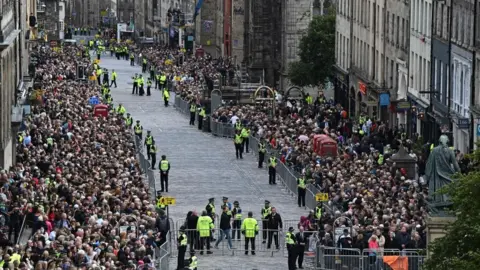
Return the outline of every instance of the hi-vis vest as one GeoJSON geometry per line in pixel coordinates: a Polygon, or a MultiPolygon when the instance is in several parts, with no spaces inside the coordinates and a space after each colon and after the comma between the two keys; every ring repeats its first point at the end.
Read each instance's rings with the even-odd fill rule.
{"type": "Polygon", "coordinates": [[[259,143],[259,152],[261,153],[265,153],[266,151],[266,147],[264,143],[259,143]]]}
{"type": "Polygon", "coordinates": [[[295,243],[293,239],[292,238],[292,234],[291,232],[287,232],[285,236],[285,241],[286,245],[294,245],[295,243]]]}
{"type": "Polygon", "coordinates": [[[262,208],[262,218],[264,219],[268,218],[266,217],[271,214],[271,211],[272,207],[267,207],[269,208],[262,208]]]}
{"type": "Polygon", "coordinates": [[[185,233],[181,233],[180,236],[181,237],[183,237],[181,241],[180,242],[180,246],[187,246],[188,241],[187,237],[185,233]]]}
{"type": "Polygon", "coordinates": [[[234,208],[235,213],[236,213],[234,218],[237,220],[241,220],[242,216],[241,212],[241,208],[237,207],[239,208],[234,208]]]}
{"type": "Polygon", "coordinates": [[[319,206],[318,205],[315,209],[315,217],[318,221],[321,217],[322,215],[322,208],[319,206]]]}
{"type": "Polygon", "coordinates": [[[196,110],[196,105],[192,104],[191,106],[190,104],[190,112],[195,112],[196,110]]]}
{"type": "Polygon", "coordinates": [[[126,125],[130,126],[131,124],[132,126],[133,118],[131,116],[127,116],[126,119],[126,125]]]}
{"type": "Polygon", "coordinates": [[[163,74],[160,78],[160,82],[163,83],[167,80],[166,76],[164,75],[163,74]]]}
{"type": "Polygon", "coordinates": [[[238,120],[235,124],[235,129],[237,130],[241,130],[242,129],[242,125],[238,120]]]}
{"type": "Polygon", "coordinates": [[[215,216],[215,208],[214,204],[210,203],[208,204],[211,208],[211,215],[212,217],[215,216]]]}
{"type": "Polygon", "coordinates": [[[202,108],[199,114],[199,116],[204,117],[206,116],[206,112],[204,108],[202,108]]]}
{"type": "Polygon", "coordinates": [[[191,258],[191,262],[189,266],[189,270],[193,270],[197,268],[197,258],[196,256],[192,256],[191,258]]]}
{"type": "Polygon", "coordinates": [[[160,170],[163,171],[167,171],[169,166],[169,164],[168,160],[161,160],[160,163],[160,170]]]}
{"type": "Polygon", "coordinates": [[[157,201],[156,206],[161,209],[165,209],[166,205],[162,204],[161,201],[162,198],[161,197],[157,199],[157,201]]]}
{"type": "Polygon", "coordinates": [[[384,159],[384,157],[381,153],[378,158],[378,161],[377,161],[379,165],[383,165],[384,159]]]}
{"type": "Polygon", "coordinates": [[[134,126],[135,134],[141,134],[143,130],[142,126],[137,124],[137,125],[134,126]]]}
{"type": "Polygon", "coordinates": [[[269,166],[275,168],[277,164],[276,158],[274,157],[270,157],[269,164],[269,166]]]}
{"type": "Polygon", "coordinates": [[[305,189],[306,187],[304,178],[298,178],[298,188],[305,189]]]}
{"type": "Polygon", "coordinates": [[[157,150],[155,145],[151,145],[150,148],[150,154],[154,154],[158,151],[157,150]]]}
{"type": "Polygon", "coordinates": [[[146,144],[148,145],[152,145],[153,141],[153,136],[150,135],[146,137],[146,144]]]}
{"type": "Polygon", "coordinates": [[[234,141],[236,145],[237,144],[241,144],[243,140],[241,135],[236,134],[235,137],[234,141]]]}

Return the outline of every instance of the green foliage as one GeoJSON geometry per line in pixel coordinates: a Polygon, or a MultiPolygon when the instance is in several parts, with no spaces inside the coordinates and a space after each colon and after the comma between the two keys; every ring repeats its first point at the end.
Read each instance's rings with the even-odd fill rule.
{"type": "MultiPolygon", "coordinates": [[[[456,221],[448,225],[446,229],[446,236],[435,240],[429,247],[430,251],[434,254],[426,261],[425,270],[445,270],[456,269],[469,270],[480,269],[480,199],[480,170],[477,169],[465,175],[457,175],[454,182],[442,188],[441,193],[448,195],[453,203],[452,211],[456,216],[456,221]]],[[[480,150],[476,150],[470,157],[477,164],[480,160],[480,150]]]]}
{"type": "Polygon", "coordinates": [[[330,10],[329,14],[322,16],[315,16],[309,25],[306,35],[303,36],[300,42],[299,51],[300,61],[294,62],[289,66],[288,77],[292,83],[301,87],[306,86],[317,86],[323,83],[331,74],[333,65],[335,64],[335,28],[336,20],[334,11],[330,10]]]}

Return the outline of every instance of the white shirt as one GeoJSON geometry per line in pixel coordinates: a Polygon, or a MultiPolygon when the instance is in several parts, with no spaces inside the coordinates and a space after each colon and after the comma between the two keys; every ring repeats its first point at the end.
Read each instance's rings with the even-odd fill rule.
{"type": "Polygon", "coordinates": [[[234,126],[239,118],[236,115],[235,114],[233,117],[232,115],[231,121],[234,126]]]}

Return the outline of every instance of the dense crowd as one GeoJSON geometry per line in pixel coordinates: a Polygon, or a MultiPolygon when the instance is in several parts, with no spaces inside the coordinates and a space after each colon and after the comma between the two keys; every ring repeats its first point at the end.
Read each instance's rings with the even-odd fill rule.
{"type": "Polygon", "coordinates": [[[82,47],[64,47],[62,52],[54,52],[47,48],[37,47],[38,61],[35,81],[36,89],[41,89],[28,117],[22,123],[15,166],[1,171],[0,178],[3,184],[1,197],[10,214],[16,211],[18,216],[7,221],[11,224],[10,243],[3,242],[1,265],[17,269],[86,269],[99,269],[104,266],[110,269],[154,269],[154,249],[167,236],[153,233],[156,221],[163,212],[158,213],[148,194],[140,167],[135,157],[135,150],[131,131],[125,126],[123,116],[93,117],[93,108],[89,104],[89,97],[99,96],[99,86],[76,81],[76,65],[81,63],[91,67],[89,59],[85,55],[82,47]],[[33,230],[26,246],[16,245],[23,214],[26,215],[26,224],[33,230]]]}
{"type": "Polygon", "coordinates": [[[424,247],[425,237],[424,231],[425,227],[427,189],[424,185],[423,176],[426,162],[425,147],[416,148],[420,140],[416,137],[408,139],[401,127],[392,129],[384,122],[361,116],[362,123],[358,120],[347,119],[345,110],[339,105],[327,100],[321,92],[315,99],[308,102],[291,100],[277,104],[274,118],[270,116],[273,108],[270,103],[236,106],[224,106],[216,110],[212,115],[214,121],[233,124],[239,120],[244,126],[250,126],[253,136],[265,138],[269,145],[270,151],[276,154],[279,160],[298,175],[302,175],[321,192],[327,192],[336,212],[323,215],[320,230],[327,232],[323,242],[333,238],[332,227],[334,220],[340,218],[335,226],[353,227],[348,247],[368,247],[368,241],[375,232],[380,232],[385,239],[394,235],[391,241],[386,241],[389,248],[424,247]],[[417,162],[417,175],[413,178],[409,178],[405,169],[395,167],[391,158],[402,145],[417,162]],[[317,134],[326,134],[338,143],[338,156],[321,156],[313,151],[313,137],[317,134]]]}

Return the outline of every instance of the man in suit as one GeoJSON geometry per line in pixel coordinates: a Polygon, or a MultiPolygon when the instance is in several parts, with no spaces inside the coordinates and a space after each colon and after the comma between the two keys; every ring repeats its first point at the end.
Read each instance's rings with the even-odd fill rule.
{"type": "Polygon", "coordinates": [[[299,232],[295,234],[296,244],[296,248],[298,253],[297,257],[298,267],[299,269],[303,269],[303,265],[302,267],[303,262],[305,249],[306,247],[307,239],[304,233],[304,227],[302,226],[299,227],[299,232]]]}

